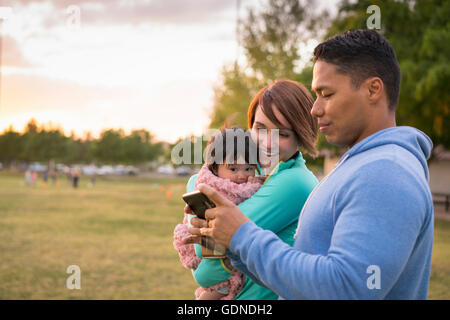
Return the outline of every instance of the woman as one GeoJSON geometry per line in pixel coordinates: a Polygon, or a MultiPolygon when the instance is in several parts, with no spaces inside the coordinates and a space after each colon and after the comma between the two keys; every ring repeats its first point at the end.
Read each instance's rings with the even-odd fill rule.
{"type": "MultiPolygon", "coordinates": [[[[318,182],[314,175],[305,167],[305,161],[298,149],[302,147],[305,151],[314,156],[316,155],[315,142],[317,135],[317,124],[310,113],[313,103],[313,98],[305,87],[299,83],[288,80],[277,80],[272,85],[264,87],[255,96],[250,104],[248,112],[248,124],[252,131],[252,137],[258,145],[261,152],[270,158],[278,157],[280,161],[275,168],[265,167],[266,173],[271,172],[262,187],[250,198],[238,206],[243,213],[260,227],[272,231],[285,242],[292,246],[300,212],[309,194],[318,182]],[[273,135],[271,130],[278,130],[279,137],[278,141],[272,141],[273,135]]],[[[228,279],[232,272],[221,259],[203,259],[193,274],[196,281],[201,287],[208,287],[215,283],[228,279]]],[[[246,277],[244,286],[235,299],[240,300],[250,299],[261,300],[277,299],[277,295],[268,289],[260,286],[253,282],[250,278],[246,277]]],[[[197,176],[193,175],[187,185],[187,192],[193,191],[197,176]]],[[[185,212],[191,214],[190,208],[186,207],[185,212]]],[[[195,252],[200,253],[198,244],[195,252]]]]}

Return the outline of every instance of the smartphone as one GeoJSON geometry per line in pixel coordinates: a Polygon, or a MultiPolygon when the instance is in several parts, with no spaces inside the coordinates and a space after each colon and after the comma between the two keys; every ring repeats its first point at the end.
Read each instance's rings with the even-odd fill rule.
{"type": "Polygon", "coordinates": [[[215,204],[204,194],[199,191],[194,191],[192,192],[183,194],[182,196],[183,200],[187,203],[192,210],[198,217],[202,219],[206,219],[205,216],[205,212],[207,209],[214,208],[215,204]]]}
{"type": "MultiPolygon", "coordinates": [[[[188,193],[182,195],[183,200],[189,205],[192,210],[198,217],[202,219],[206,219],[205,214],[206,209],[215,208],[215,204],[204,194],[199,191],[196,191],[188,193]]],[[[226,248],[219,244],[215,242],[213,238],[205,236],[201,236],[202,254],[202,258],[222,258],[226,257],[225,252],[226,252],[226,248]]]]}

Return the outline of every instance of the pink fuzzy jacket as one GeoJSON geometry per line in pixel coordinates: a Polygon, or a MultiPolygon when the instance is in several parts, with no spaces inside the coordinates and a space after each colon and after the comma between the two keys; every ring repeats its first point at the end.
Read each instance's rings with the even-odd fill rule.
{"type": "MultiPolygon", "coordinates": [[[[249,182],[240,184],[235,183],[227,179],[221,178],[211,173],[206,164],[202,166],[195,183],[195,189],[197,189],[198,184],[203,183],[212,187],[221,194],[237,205],[250,197],[261,187],[261,183],[253,183],[249,182]]],[[[176,226],[174,232],[174,240],[173,245],[178,252],[181,261],[184,266],[189,269],[196,269],[200,263],[201,259],[197,257],[193,244],[183,244],[183,240],[190,235],[188,231],[188,218],[186,214],[183,223],[176,226]]],[[[233,299],[240,290],[243,284],[244,275],[237,271],[231,275],[229,279],[225,281],[208,288],[200,288],[196,290],[196,298],[205,290],[209,290],[213,291],[225,286],[229,288],[229,294],[221,298],[223,300],[233,299]]]]}

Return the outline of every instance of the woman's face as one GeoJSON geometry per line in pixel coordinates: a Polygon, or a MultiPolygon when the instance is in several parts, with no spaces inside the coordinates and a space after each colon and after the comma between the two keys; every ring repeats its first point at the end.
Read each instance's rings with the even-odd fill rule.
{"type": "Polygon", "coordinates": [[[261,153],[265,154],[269,158],[278,156],[279,160],[285,161],[292,157],[298,149],[299,144],[295,133],[289,123],[279,111],[276,107],[272,108],[277,120],[282,124],[282,128],[276,125],[264,114],[259,106],[256,109],[252,130],[252,137],[256,144],[257,143],[261,153]],[[270,131],[274,129],[278,129],[278,141],[276,141],[276,135],[270,131]]]}

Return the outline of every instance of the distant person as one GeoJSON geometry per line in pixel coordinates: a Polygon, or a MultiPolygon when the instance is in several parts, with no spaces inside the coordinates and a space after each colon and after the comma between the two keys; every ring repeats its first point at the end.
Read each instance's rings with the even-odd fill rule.
{"type": "Polygon", "coordinates": [[[56,170],[52,170],[50,173],[50,175],[52,180],[52,184],[53,186],[57,185],[57,178],[58,174],[56,170]]]}
{"type": "Polygon", "coordinates": [[[45,184],[47,183],[49,175],[49,171],[47,169],[45,172],[44,170],[43,176],[43,180],[45,184]]]}
{"type": "Polygon", "coordinates": [[[78,186],[79,179],[81,174],[80,170],[78,166],[75,166],[72,172],[72,174],[73,188],[77,188],[78,186]]]}
{"type": "Polygon", "coordinates": [[[38,173],[36,171],[32,171],[31,176],[31,186],[34,187],[35,187],[38,177],[38,173]]]}
{"type": "Polygon", "coordinates": [[[30,169],[27,169],[25,173],[25,182],[27,187],[29,187],[31,184],[32,177],[32,173],[30,169]]]}
{"type": "Polygon", "coordinates": [[[96,174],[94,171],[91,175],[90,180],[91,186],[94,186],[96,181],[96,174]]]}
{"type": "Polygon", "coordinates": [[[69,167],[65,167],[64,170],[65,175],[66,175],[68,187],[69,186],[73,185],[73,182],[71,170],[69,167]]]}

